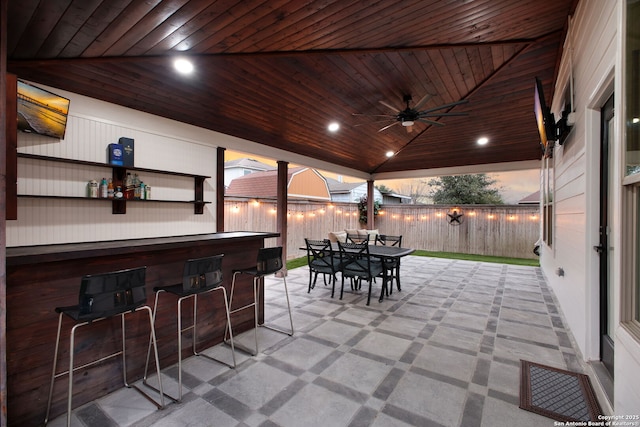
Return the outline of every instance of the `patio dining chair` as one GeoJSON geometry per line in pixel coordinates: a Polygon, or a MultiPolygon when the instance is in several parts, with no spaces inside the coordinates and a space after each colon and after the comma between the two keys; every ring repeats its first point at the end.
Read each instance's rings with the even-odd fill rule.
{"type": "Polygon", "coordinates": [[[346,242],[349,243],[368,243],[369,241],[369,235],[367,234],[355,234],[349,233],[346,238],[346,242]]]}
{"type": "Polygon", "coordinates": [[[337,279],[336,274],[340,268],[340,259],[339,255],[335,254],[332,248],[330,240],[326,239],[322,240],[314,240],[305,238],[307,253],[307,258],[309,269],[309,281],[308,294],[315,287],[317,280],[318,274],[322,274],[325,286],[327,286],[327,277],[332,285],[331,297],[333,298],[335,290],[335,286],[337,279]]]}
{"type": "MultiPolygon", "coordinates": [[[[388,278],[390,285],[388,290],[391,294],[393,290],[393,281],[395,280],[398,291],[401,291],[400,274],[400,258],[393,258],[382,258],[383,265],[387,272],[388,278]]],[[[389,235],[385,235],[377,234],[375,244],[377,245],[402,247],[402,235],[397,236],[389,235]]]]}
{"type": "Polygon", "coordinates": [[[340,299],[342,299],[344,290],[344,281],[346,277],[352,280],[352,290],[359,289],[361,280],[366,280],[369,285],[367,301],[366,305],[369,305],[372,291],[372,284],[375,277],[383,276],[383,287],[380,300],[384,294],[386,285],[386,272],[381,262],[373,260],[369,252],[369,246],[367,241],[360,243],[344,243],[338,242],[342,277],[340,299]]]}

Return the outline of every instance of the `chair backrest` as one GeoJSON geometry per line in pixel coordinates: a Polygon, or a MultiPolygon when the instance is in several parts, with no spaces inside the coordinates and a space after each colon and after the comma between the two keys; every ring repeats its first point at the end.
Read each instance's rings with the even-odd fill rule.
{"type": "Polygon", "coordinates": [[[333,269],[333,250],[329,239],[319,240],[313,240],[305,238],[307,253],[308,266],[312,269],[317,268],[324,268],[333,269]]]}
{"type": "Polygon", "coordinates": [[[380,243],[381,245],[390,246],[394,246],[401,247],[402,245],[402,235],[398,236],[386,235],[380,235],[380,234],[376,236],[376,244],[380,243]]]}
{"type": "Polygon", "coordinates": [[[369,278],[372,274],[371,269],[371,258],[369,252],[369,246],[367,241],[360,243],[344,243],[338,242],[340,256],[341,270],[343,275],[349,277],[357,276],[358,277],[365,277],[369,278]]]}
{"type": "Polygon", "coordinates": [[[369,234],[347,234],[346,242],[349,243],[368,243],[369,239],[369,234]]]}
{"type": "Polygon", "coordinates": [[[194,259],[190,259],[185,262],[183,273],[183,291],[195,293],[200,292],[219,286],[223,282],[222,267],[222,260],[224,255],[219,255],[194,259]]]}
{"type": "Polygon", "coordinates": [[[269,248],[263,248],[259,249],[257,259],[257,272],[262,275],[272,274],[282,269],[283,265],[282,259],[282,255],[283,247],[271,247],[269,248]]]}
{"type": "Polygon", "coordinates": [[[146,303],[146,267],[135,268],[99,274],[87,275],[82,278],[79,295],[79,319],[88,320],[117,315],[128,311],[132,311],[146,303]]]}

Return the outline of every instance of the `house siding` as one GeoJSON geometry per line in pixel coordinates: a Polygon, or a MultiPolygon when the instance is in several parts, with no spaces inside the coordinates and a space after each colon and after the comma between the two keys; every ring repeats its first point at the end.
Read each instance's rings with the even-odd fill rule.
{"type": "MultiPolygon", "coordinates": [[[[610,173],[611,180],[609,237],[610,281],[614,289],[613,303],[615,324],[620,325],[621,256],[620,235],[625,231],[621,229],[622,158],[624,147],[622,132],[623,120],[621,101],[623,75],[621,57],[624,1],[581,0],[569,25],[569,31],[554,91],[552,109],[558,119],[562,110],[561,101],[572,71],[576,122],[564,146],[556,146],[554,153],[554,239],[551,247],[543,245],[541,257],[541,267],[560,304],[563,314],[586,361],[599,360],[600,356],[598,255],[592,248],[598,244],[599,204],[600,110],[607,98],[616,90],[615,136],[611,142],[610,173]],[[564,271],[564,277],[555,273],[560,266],[564,271]]],[[[637,414],[640,400],[640,343],[623,328],[617,327],[614,338],[615,346],[614,400],[609,408],[616,414],[637,414]]]]}
{"type": "Polygon", "coordinates": [[[311,169],[303,169],[303,170],[294,174],[291,178],[288,188],[288,194],[292,197],[305,197],[313,199],[328,200],[332,200],[325,180],[318,173],[311,169]]]}

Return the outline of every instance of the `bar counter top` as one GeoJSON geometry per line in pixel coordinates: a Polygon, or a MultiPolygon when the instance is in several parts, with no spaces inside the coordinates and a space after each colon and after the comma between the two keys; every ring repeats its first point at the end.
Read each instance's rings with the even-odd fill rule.
{"type": "Polygon", "coordinates": [[[213,241],[253,239],[261,239],[278,237],[280,233],[272,232],[233,231],[203,234],[163,237],[106,241],[88,242],[12,247],[6,247],[6,265],[10,266],[67,260],[78,259],[101,255],[106,252],[112,255],[121,255],[130,254],[142,251],[160,250],[213,243],[213,241]]]}

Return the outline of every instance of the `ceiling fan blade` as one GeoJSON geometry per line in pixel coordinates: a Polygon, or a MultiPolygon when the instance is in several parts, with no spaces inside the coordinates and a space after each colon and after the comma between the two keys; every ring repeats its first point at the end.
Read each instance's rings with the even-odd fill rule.
{"type": "Polygon", "coordinates": [[[458,101],[456,101],[451,103],[445,104],[439,106],[424,110],[420,113],[427,113],[438,110],[447,108],[466,103],[469,101],[465,99],[462,100],[458,101]]]}
{"type": "Polygon", "coordinates": [[[427,93],[427,94],[423,96],[413,108],[413,109],[418,110],[432,97],[432,95],[427,93]]]}
{"type": "Polygon", "coordinates": [[[397,115],[393,114],[366,114],[356,113],[352,113],[353,116],[375,117],[387,117],[390,119],[395,119],[397,115]]]}
{"type": "Polygon", "coordinates": [[[428,117],[442,117],[461,116],[468,116],[468,113],[464,112],[433,112],[429,113],[421,112],[419,113],[418,114],[419,118],[428,117]]]}
{"type": "Polygon", "coordinates": [[[377,120],[371,121],[364,123],[359,123],[354,125],[354,127],[359,126],[369,125],[373,123],[389,123],[390,120],[393,120],[395,123],[396,119],[394,118],[390,118],[392,119],[377,120]]]}
{"type": "Polygon", "coordinates": [[[395,107],[394,107],[385,101],[380,100],[379,103],[396,112],[400,112],[401,110],[395,107]]]}
{"type": "Polygon", "coordinates": [[[416,120],[422,122],[427,123],[432,125],[441,126],[446,126],[444,125],[446,124],[435,121],[421,118],[419,118],[416,120]]]}
{"type": "Polygon", "coordinates": [[[397,121],[393,123],[378,130],[380,131],[377,132],[381,132],[399,123],[401,123],[397,121]]]}

